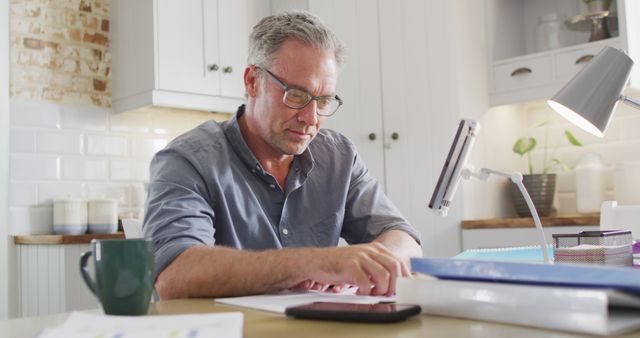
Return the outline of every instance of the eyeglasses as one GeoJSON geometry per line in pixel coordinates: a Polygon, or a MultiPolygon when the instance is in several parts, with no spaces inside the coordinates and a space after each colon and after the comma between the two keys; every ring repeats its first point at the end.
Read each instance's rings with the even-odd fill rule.
{"type": "Polygon", "coordinates": [[[321,116],[332,116],[339,108],[344,103],[338,95],[333,96],[315,96],[304,90],[294,87],[288,86],[274,74],[268,70],[258,66],[254,67],[265,72],[284,90],[283,103],[288,107],[294,109],[301,109],[305,107],[313,100],[315,100],[317,104],[317,109],[316,113],[321,116]]]}

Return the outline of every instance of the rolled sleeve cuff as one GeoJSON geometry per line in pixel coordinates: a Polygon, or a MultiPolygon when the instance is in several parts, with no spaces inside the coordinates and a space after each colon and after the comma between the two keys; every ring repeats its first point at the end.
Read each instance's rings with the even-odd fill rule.
{"type": "Polygon", "coordinates": [[[416,229],[409,225],[405,223],[398,223],[396,224],[392,224],[385,226],[382,230],[378,235],[379,236],[388,231],[393,230],[399,230],[404,232],[411,236],[419,245],[422,245],[421,240],[420,234],[419,233],[416,229]]]}
{"type": "Polygon", "coordinates": [[[173,240],[165,244],[156,250],[155,255],[155,272],[154,281],[162,271],[174,260],[187,249],[193,246],[200,245],[206,245],[205,243],[195,240],[191,238],[182,238],[173,240]]]}

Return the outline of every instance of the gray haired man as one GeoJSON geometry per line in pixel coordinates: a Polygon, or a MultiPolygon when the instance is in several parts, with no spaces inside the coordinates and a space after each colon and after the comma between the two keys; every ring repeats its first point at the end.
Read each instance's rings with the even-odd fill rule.
{"type": "Polygon", "coordinates": [[[337,111],[343,101],[336,92],[339,67],[343,64],[344,46],[315,16],[304,12],[290,12],[264,18],[255,26],[250,38],[248,65],[243,75],[248,100],[230,120],[222,123],[209,121],[177,138],[153,158],[144,234],[154,242],[156,262],[156,288],[161,298],[216,297],[256,294],[296,288],[338,291],[346,285],[356,285],[361,295],[390,295],[394,293],[396,277],[409,275],[408,258],[421,255],[419,236],[385,195],[378,183],[369,173],[352,143],[339,133],[321,128],[323,122],[337,111]],[[351,245],[336,247],[341,236],[351,245]]]}

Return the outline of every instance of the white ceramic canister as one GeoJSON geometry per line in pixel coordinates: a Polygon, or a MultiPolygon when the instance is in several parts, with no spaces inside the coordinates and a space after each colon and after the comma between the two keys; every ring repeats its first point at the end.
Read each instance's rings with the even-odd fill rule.
{"type": "Polygon", "coordinates": [[[118,202],[114,199],[95,199],[88,202],[88,227],[89,233],[116,233],[118,226],[118,202]]]}
{"type": "Polygon", "coordinates": [[[588,154],[583,157],[575,168],[576,184],[576,191],[577,211],[581,213],[595,213],[600,211],[601,205],[605,198],[605,179],[606,169],[599,154],[588,154]]]}
{"type": "Polygon", "coordinates": [[[87,229],[87,200],[70,198],[65,199],[58,199],[54,200],[54,209],[53,211],[54,215],[53,230],[55,234],[72,235],[78,235],[86,233],[87,229]]]}

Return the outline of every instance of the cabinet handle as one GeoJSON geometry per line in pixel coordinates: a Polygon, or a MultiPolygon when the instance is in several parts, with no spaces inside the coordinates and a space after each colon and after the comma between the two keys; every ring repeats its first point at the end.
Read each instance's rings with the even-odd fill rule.
{"type": "Polygon", "coordinates": [[[593,59],[594,55],[590,54],[586,55],[584,55],[579,58],[575,61],[575,64],[585,63],[591,61],[589,60],[593,59]]]}
{"type": "Polygon", "coordinates": [[[394,131],[391,135],[392,140],[398,140],[399,138],[399,133],[395,132],[394,131]]]}
{"type": "Polygon", "coordinates": [[[227,67],[223,67],[223,73],[232,73],[233,70],[231,66],[225,66],[227,67]]]}
{"type": "Polygon", "coordinates": [[[369,140],[374,141],[376,138],[376,134],[374,133],[370,133],[368,136],[369,140]]]}
{"type": "Polygon", "coordinates": [[[216,64],[212,64],[207,67],[207,68],[210,72],[217,71],[219,68],[220,67],[216,64]]]}
{"type": "Polygon", "coordinates": [[[511,73],[511,77],[512,77],[523,74],[532,73],[532,71],[530,68],[526,67],[521,67],[515,70],[511,73]]]}

